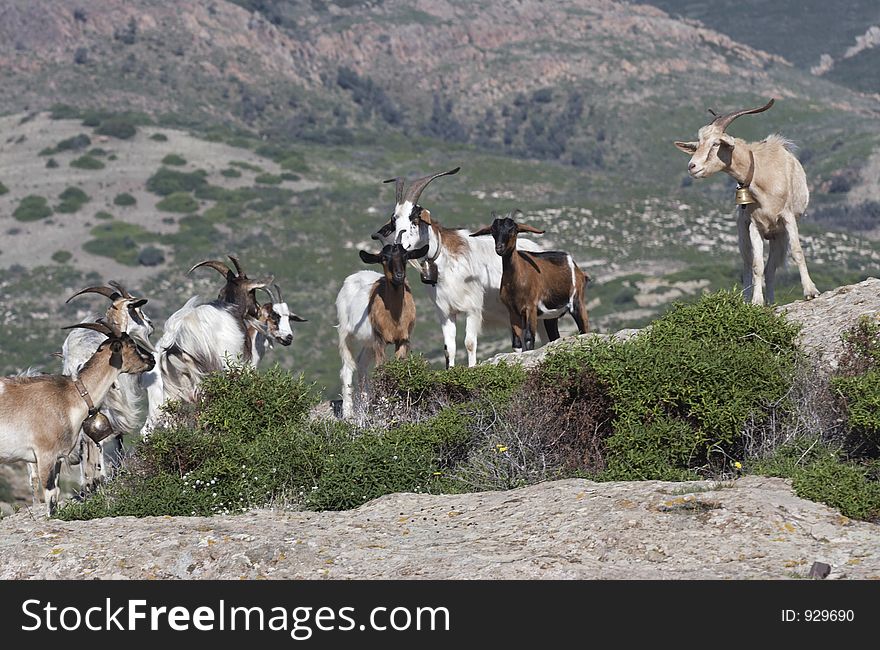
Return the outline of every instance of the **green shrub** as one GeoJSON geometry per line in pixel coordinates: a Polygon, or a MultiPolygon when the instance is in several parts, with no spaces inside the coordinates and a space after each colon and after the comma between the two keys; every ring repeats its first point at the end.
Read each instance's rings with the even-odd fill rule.
{"type": "Polygon", "coordinates": [[[164,252],[160,249],[153,246],[147,246],[139,252],[137,260],[140,265],[145,266],[156,266],[162,264],[165,260],[164,252]]]}
{"type": "Polygon", "coordinates": [[[108,136],[120,139],[130,139],[136,134],[137,129],[130,119],[124,116],[114,116],[101,121],[100,125],[96,128],[95,132],[100,135],[108,136]]]}
{"type": "Polygon", "coordinates": [[[189,213],[196,212],[199,207],[198,201],[189,194],[185,192],[177,192],[167,196],[156,204],[156,208],[162,211],[178,213],[189,213]]]}
{"type": "Polygon", "coordinates": [[[257,175],[254,179],[256,183],[260,184],[269,185],[277,185],[282,182],[282,178],[279,176],[267,173],[263,173],[257,175]]]}
{"type": "MultiPolygon", "coordinates": [[[[91,229],[92,239],[83,244],[82,248],[92,254],[111,258],[122,264],[133,266],[138,266],[139,244],[155,241],[160,237],[156,234],[152,233],[137,225],[119,221],[105,220],[91,229]]],[[[103,218],[97,215],[96,218],[103,218]]]]}
{"type": "Polygon", "coordinates": [[[56,120],[65,119],[77,119],[81,117],[81,113],[79,109],[69,105],[61,103],[53,105],[50,109],[50,119],[56,120]]]}
{"type": "Polygon", "coordinates": [[[18,220],[26,222],[39,220],[50,216],[54,212],[44,197],[35,195],[29,195],[22,199],[18,206],[13,213],[13,217],[18,220]]]}
{"type": "Polygon", "coordinates": [[[49,148],[45,148],[39,152],[40,156],[52,155],[66,151],[80,151],[91,145],[91,140],[87,134],[79,134],[58,142],[55,147],[49,148]]]}
{"type": "Polygon", "coordinates": [[[9,192],[9,190],[1,181],[0,183],[0,196],[1,196],[9,192]]]}
{"type": "Polygon", "coordinates": [[[135,205],[137,203],[136,198],[132,195],[128,193],[120,193],[115,196],[113,203],[117,206],[126,207],[135,205]]]}
{"type": "Polygon", "coordinates": [[[295,152],[287,151],[285,157],[279,161],[282,169],[296,172],[305,173],[309,171],[309,167],[306,163],[305,158],[302,154],[295,152]]]}
{"type": "Polygon", "coordinates": [[[238,178],[242,176],[241,172],[236,169],[232,168],[227,168],[222,170],[221,170],[220,174],[227,178],[238,178]]]}
{"type": "Polygon", "coordinates": [[[880,442],[880,321],[864,315],[854,327],[843,335],[844,351],[831,382],[832,387],[842,399],[842,405],[852,437],[851,446],[858,448],[864,446],[876,449],[880,442]]]}
{"type": "Polygon", "coordinates": [[[778,447],[771,456],[748,463],[745,468],[751,473],[791,479],[793,488],[798,496],[825,504],[840,510],[842,514],[852,518],[875,521],[880,519],[880,483],[876,463],[861,463],[845,460],[841,449],[811,438],[799,438],[788,444],[778,447]]]}
{"type": "Polygon", "coordinates": [[[741,297],[731,291],[705,295],[697,303],[676,306],[634,339],[622,342],[596,341],[554,349],[541,365],[549,380],[566,377],[584,366],[592,368],[611,400],[612,430],[606,442],[606,478],[655,479],[691,476],[694,470],[712,471],[713,457],[725,458],[725,454],[735,454],[742,445],[741,435],[746,422],[768,419],[771,409],[780,407],[791,385],[797,353],[794,341],[798,329],[768,308],[744,304],[741,297]]]}
{"type": "Polygon", "coordinates": [[[114,219],[113,215],[105,211],[99,211],[94,215],[96,219],[101,220],[110,220],[114,219]]]}
{"type": "Polygon", "coordinates": [[[175,166],[181,166],[186,165],[187,161],[182,157],[176,154],[171,153],[165,156],[162,160],[162,164],[166,165],[175,166]]]}
{"type": "Polygon", "coordinates": [[[90,198],[84,191],[76,187],[69,187],[59,194],[59,199],[61,199],[61,203],[55,207],[55,211],[62,213],[73,213],[79,210],[90,198]]]}
{"type": "Polygon", "coordinates": [[[84,155],[71,161],[70,166],[78,169],[97,170],[105,168],[105,164],[101,161],[89,155],[84,155]]]}
{"type": "Polygon", "coordinates": [[[58,250],[52,254],[51,259],[59,264],[63,264],[67,262],[72,258],[72,254],[70,252],[63,250],[58,250]]]}
{"type": "Polygon", "coordinates": [[[288,172],[284,172],[279,175],[282,180],[292,181],[296,181],[300,180],[300,176],[296,174],[288,172]]]}
{"type": "Polygon", "coordinates": [[[159,142],[167,142],[168,140],[167,136],[162,133],[153,133],[150,137],[151,140],[159,142]]]}
{"type": "Polygon", "coordinates": [[[183,172],[169,169],[166,167],[162,167],[148,179],[146,185],[147,190],[160,196],[167,196],[174,193],[181,192],[189,192],[204,186],[207,182],[205,178],[206,174],[200,170],[193,172],[183,172]]]}

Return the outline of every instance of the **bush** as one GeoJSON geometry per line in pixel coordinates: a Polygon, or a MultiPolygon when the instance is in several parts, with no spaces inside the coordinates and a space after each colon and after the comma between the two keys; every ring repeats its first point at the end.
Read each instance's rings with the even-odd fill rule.
{"type": "Polygon", "coordinates": [[[67,119],[77,119],[81,117],[81,113],[79,109],[69,105],[61,103],[53,105],[50,109],[50,119],[54,120],[67,119]]]}
{"type": "Polygon", "coordinates": [[[137,130],[136,126],[126,116],[114,116],[102,121],[95,131],[98,134],[112,137],[120,139],[130,139],[136,134],[137,130]]]}
{"type": "Polygon", "coordinates": [[[82,133],[61,141],[53,148],[47,148],[40,151],[39,155],[51,155],[66,151],[80,151],[86,148],[91,144],[91,140],[88,135],[82,133]]]}
{"type": "Polygon", "coordinates": [[[177,192],[167,196],[156,204],[156,208],[162,211],[178,213],[189,213],[196,212],[199,207],[198,201],[189,194],[185,192],[177,192]]]}
{"type": "Polygon", "coordinates": [[[18,206],[13,213],[13,217],[18,220],[23,222],[36,221],[50,216],[54,212],[44,197],[35,195],[29,195],[22,199],[18,206]]]}
{"type": "Polygon", "coordinates": [[[99,220],[110,220],[114,219],[113,215],[105,211],[99,211],[93,216],[99,220]]]}
{"type": "Polygon", "coordinates": [[[857,448],[866,445],[870,448],[876,448],[880,443],[880,321],[864,315],[852,329],[844,334],[844,351],[835,374],[830,384],[842,399],[842,405],[847,417],[847,423],[854,439],[850,443],[857,448]]]}
{"type": "Polygon", "coordinates": [[[0,196],[1,196],[9,192],[9,190],[1,181],[0,183],[0,196]]]}
{"type": "Polygon", "coordinates": [[[137,260],[140,265],[152,267],[162,264],[165,260],[164,252],[160,249],[152,246],[147,246],[139,252],[137,260]]]}
{"type": "Polygon", "coordinates": [[[120,193],[115,196],[113,203],[117,206],[126,207],[135,205],[137,203],[136,198],[132,195],[128,193],[120,193]]]}
{"type": "Polygon", "coordinates": [[[858,519],[877,521],[880,517],[880,484],[876,463],[858,463],[846,460],[842,449],[812,438],[800,438],[777,448],[772,455],[747,464],[747,470],[753,473],[791,479],[793,488],[798,496],[825,504],[838,509],[846,516],[858,519]]]}
{"type": "Polygon", "coordinates": [[[187,161],[182,157],[176,154],[171,153],[165,156],[162,160],[162,164],[166,165],[175,166],[181,166],[186,165],[187,161]]]}
{"type": "Polygon", "coordinates": [[[169,426],[154,431],[146,441],[138,443],[124,472],[82,502],[69,502],[56,515],[65,520],[110,516],[205,515],[241,511],[277,500],[291,501],[316,509],[339,509],[357,506],[370,499],[394,491],[430,491],[438,488],[442,480],[444,454],[451,453],[467,439],[466,416],[451,408],[423,425],[410,425],[391,431],[364,432],[359,436],[342,423],[309,423],[308,414],[316,399],[312,385],[277,368],[262,372],[247,367],[233,367],[229,372],[208,376],[197,404],[172,407],[169,426]]]}
{"type": "Polygon", "coordinates": [[[84,191],[76,187],[68,187],[59,195],[59,199],[61,199],[61,203],[55,207],[55,211],[62,213],[73,213],[79,210],[90,198],[84,191]]]}
{"type": "Polygon", "coordinates": [[[232,168],[228,168],[221,170],[220,174],[225,177],[230,178],[238,178],[242,176],[241,172],[236,169],[232,168]]]}
{"type": "Polygon", "coordinates": [[[101,161],[89,155],[85,155],[71,161],[70,166],[78,169],[97,170],[105,168],[105,164],[101,161]]]}
{"type": "Polygon", "coordinates": [[[704,296],[697,303],[677,306],[634,339],[622,342],[595,342],[558,348],[549,354],[542,365],[549,378],[565,378],[585,366],[592,368],[611,400],[612,430],[606,441],[606,479],[674,479],[694,476],[693,471],[712,472],[722,471],[725,458],[740,454],[745,423],[767,419],[773,409],[783,402],[791,385],[797,356],[794,340],[798,329],[768,308],[745,304],[737,293],[721,292],[704,296]]]}
{"type": "Polygon", "coordinates": [[[258,175],[254,179],[256,183],[260,184],[269,185],[277,185],[281,183],[283,179],[279,176],[267,173],[263,173],[258,175]]]}
{"type": "Polygon", "coordinates": [[[159,142],[167,142],[168,140],[167,136],[162,133],[153,133],[150,137],[151,140],[159,142]]]}
{"type": "Polygon", "coordinates": [[[53,158],[50,157],[47,161],[45,167],[49,169],[59,168],[59,163],[53,158]]]}
{"type": "Polygon", "coordinates": [[[57,263],[62,264],[69,262],[73,255],[69,252],[64,250],[58,250],[52,254],[51,259],[57,263]]]}
{"type": "Polygon", "coordinates": [[[300,180],[300,176],[296,174],[288,172],[282,172],[280,175],[280,179],[288,181],[296,181],[300,180]]]}
{"type": "Polygon", "coordinates": [[[147,190],[160,196],[166,196],[180,192],[189,192],[198,189],[206,184],[206,173],[200,170],[188,173],[169,169],[166,167],[162,167],[148,179],[146,185],[147,190]]]}

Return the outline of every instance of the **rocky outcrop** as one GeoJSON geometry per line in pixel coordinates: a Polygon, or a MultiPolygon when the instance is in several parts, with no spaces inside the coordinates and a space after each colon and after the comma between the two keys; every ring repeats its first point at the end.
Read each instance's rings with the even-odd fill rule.
{"type": "Polygon", "coordinates": [[[449,496],[402,494],[388,495],[348,512],[292,512],[261,510],[238,516],[205,518],[122,518],[65,523],[22,512],[0,520],[0,579],[132,578],[189,579],[285,578],[584,579],[780,579],[806,576],[814,560],[831,565],[830,578],[880,578],[880,525],[849,520],[831,508],[795,497],[786,480],[748,476],[730,483],[692,482],[688,483],[646,482],[596,483],[584,480],[550,482],[512,491],[449,496]]]}
{"type": "MultiPolygon", "coordinates": [[[[843,350],[841,334],[855,325],[863,315],[880,320],[880,278],[869,278],[855,285],[846,285],[824,293],[810,301],[797,301],[776,309],[788,319],[803,326],[798,338],[798,345],[817,363],[818,367],[827,372],[835,369],[843,350]]],[[[611,335],[588,334],[560,339],[538,349],[522,353],[500,353],[485,362],[494,364],[503,361],[522,364],[527,367],[535,366],[555,347],[568,344],[575,340],[586,340],[592,337],[612,337],[623,341],[637,334],[640,330],[626,329],[611,335]]]]}

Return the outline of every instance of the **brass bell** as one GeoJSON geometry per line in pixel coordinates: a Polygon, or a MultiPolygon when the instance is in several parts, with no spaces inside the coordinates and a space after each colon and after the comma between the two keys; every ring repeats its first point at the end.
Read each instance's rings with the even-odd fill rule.
{"type": "Polygon", "coordinates": [[[756,203],[756,201],[753,195],[748,187],[739,187],[736,189],[735,200],[735,205],[746,205],[756,203]]]}
{"type": "Polygon", "coordinates": [[[97,444],[114,433],[109,419],[102,412],[96,412],[85,419],[82,425],[83,432],[97,444]]]}

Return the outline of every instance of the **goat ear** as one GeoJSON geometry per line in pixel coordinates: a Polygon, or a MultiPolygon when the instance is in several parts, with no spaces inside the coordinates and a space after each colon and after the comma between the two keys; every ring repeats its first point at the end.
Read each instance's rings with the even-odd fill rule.
{"type": "Polygon", "coordinates": [[[735,144],[735,139],[727,133],[723,133],[719,138],[722,144],[733,148],[735,144]]]}
{"type": "Polygon", "coordinates": [[[417,249],[407,251],[407,258],[408,260],[421,258],[426,256],[428,252],[429,246],[427,244],[417,249]]]}
{"type": "Polygon", "coordinates": [[[491,226],[486,226],[470,234],[470,237],[484,236],[485,235],[491,234],[491,226]]]}
{"type": "Polygon", "coordinates": [[[359,255],[362,261],[367,264],[377,264],[381,262],[381,258],[380,255],[367,252],[367,251],[359,250],[359,255]]]}
{"type": "Polygon", "coordinates": [[[691,155],[695,153],[698,145],[698,142],[693,141],[689,142],[675,141],[674,146],[683,152],[691,155]]]}
{"type": "Polygon", "coordinates": [[[258,320],[248,315],[245,320],[245,324],[249,326],[254,328],[265,336],[269,336],[268,328],[264,324],[258,320]]]}
{"type": "Polygon", "coordinates": [[[137,308],[141,307],[147,303],[149,301],[146,299],[140,299],[130,303],[131,308],[132,307],[137,308]]]}
{"type": "Polygon", "coordinates": [[[303,318],[299,316],[293,312],[290,312],[288,319],[295,322],[308,322],[308,319],[303,318]]]}
{"type": "Polygon", "coordinates": [[[430,212],[426,209],[422,208],[419,214],[419,220],[420,220],[427,225],[431,225],[432,221],[430,212]]]}
{"type": "Polygon", "coordinates": [[[121,369],[123,364],[122,357],[122,343],[118,340],[113,340],[110,342],[111,356],[109,362],[112,367],[116,369],[121,369]]]}
{"type": "Polygon", "coordinates": [[[525,232],[537,234],[544,234],[545,231],[536,228],[526,224],[517,224],[517,232],[525,232]]]}

